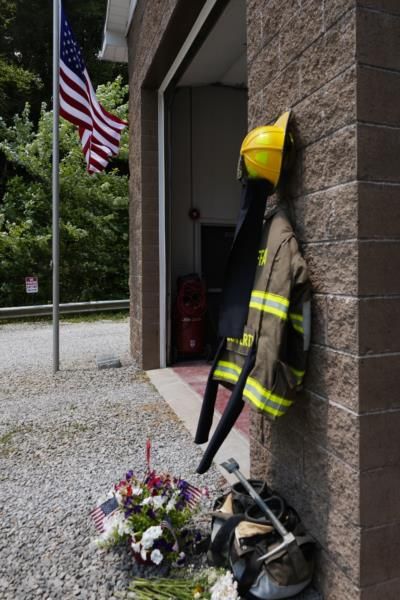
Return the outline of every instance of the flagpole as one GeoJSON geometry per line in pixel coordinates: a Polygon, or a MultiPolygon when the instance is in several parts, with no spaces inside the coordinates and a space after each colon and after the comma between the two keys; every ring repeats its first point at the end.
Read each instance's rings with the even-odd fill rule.
{"type": "Polygon", "coordinates": [[[53,0],[53,142],[52,165],[52,269],[53,291],[53,374],[59,370],[59,87],[60,29],[59,25],[60,19],[60,7],[59,0],[53,0]]]}

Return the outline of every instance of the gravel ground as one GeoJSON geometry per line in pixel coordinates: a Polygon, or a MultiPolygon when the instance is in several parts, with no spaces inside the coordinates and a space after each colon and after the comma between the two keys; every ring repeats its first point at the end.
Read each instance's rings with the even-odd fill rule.
{"type": "Polygon", "coordinates": [[[105,320],[92,323],[60,323],[61,371],[53,376],[51,357],[52,332],[49,324],[0,325],[0,599],[112,599],[115,591],[124,589],[131,576],[131,560],[127,553],[101,552],[90,543],[96,533],[89,519],[89,512],[99,497],[129,468],[145,470],[145,442],[149,436],[153,443],[153,467],[179,474],[198,485],[206,485],[214,492],[221,486],[221,476],[212,468],[205,477],[194,475],[200,455],[189,434],[143,373],[132,364],[128,350],[129,322],[105,320]],[[96,368],[95,357],[107,353],[116,353],[122,361],[122,368],[102,370],[96,368]]]}

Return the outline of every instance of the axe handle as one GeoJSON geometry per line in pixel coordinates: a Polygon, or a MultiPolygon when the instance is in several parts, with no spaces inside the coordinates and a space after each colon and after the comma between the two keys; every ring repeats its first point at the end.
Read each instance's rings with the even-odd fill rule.
{"type": "Polygon", "coordinates": [[[231,472],[233,472],[254,500],[258,506],[264,513],[269,519],[282,538],[287,538],[290,534],[285,528],[279,520],[247,480],[242,474],[238,468],[231,472]]]}

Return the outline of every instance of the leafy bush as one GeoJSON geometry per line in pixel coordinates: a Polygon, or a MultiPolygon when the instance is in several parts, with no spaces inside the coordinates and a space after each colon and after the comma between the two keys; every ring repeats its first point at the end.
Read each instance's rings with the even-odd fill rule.
{"type": "MultiPolygon", "coordinates": [[[[128,296],[128,179],[127,172],[128,138],[127,130],[122,134],[120,156],[103,173],[88,176],[76,128],[62,119],[60,123],[60,301],[65,302],[123,298],[128,296]]],[[[52,154],[52,112],[43,104],[38,126],[33,125],[28,104],[20,115],[16,115],[10,127],[0,119],[0,148],[13,168],[13,175],[8,179],[5,194],[0,205],[0,305],[7,306],[51,302],[52,214],[51,164],[52,154]],[[24,278],[33,274],[39,277],[39,293],[33,297],[25,293],[24,278]]],[[[127,105],[125,101],[127,89],[119,76],[115,81],[101,86],[97,90],[97,98],[107,109],[122,118],[127,118],[127,105]]]]}

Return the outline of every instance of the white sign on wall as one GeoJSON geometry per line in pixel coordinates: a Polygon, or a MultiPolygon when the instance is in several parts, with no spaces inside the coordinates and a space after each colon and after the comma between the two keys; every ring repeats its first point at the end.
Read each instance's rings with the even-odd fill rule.
{"type": "Polygon", "coordinates": [[[26,293],[38,293],[38,277],[34,277],[30,276],[32,277],[25,277],[25,281],[26,293]]]}

